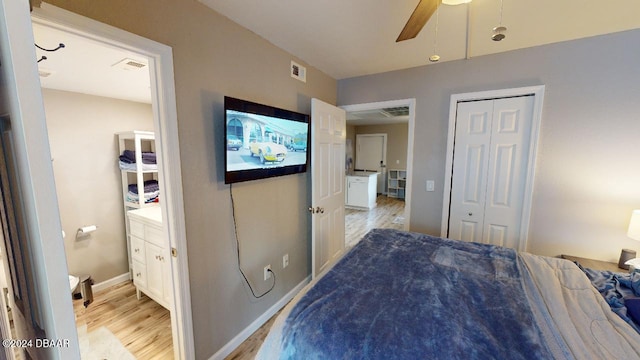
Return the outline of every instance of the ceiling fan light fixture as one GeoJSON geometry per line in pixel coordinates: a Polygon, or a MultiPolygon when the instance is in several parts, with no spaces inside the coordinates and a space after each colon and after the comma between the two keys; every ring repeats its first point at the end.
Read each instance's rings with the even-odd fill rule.
{"type": "Polygon", "coordinates": [[[466,4],[471,2],[473,0],[442,0],[442,4],[447,5],[455,6],[456,5],[466,4]]]}
{"type": "Polygon", "coordinates": [[[506,32],[507,28],[504,26],[500,26],[493,28],[493,30],[494,33],[491,38],[492,38],[493,41],[499,41],[503,40],[506,36],[504,33],[506,32]]]}

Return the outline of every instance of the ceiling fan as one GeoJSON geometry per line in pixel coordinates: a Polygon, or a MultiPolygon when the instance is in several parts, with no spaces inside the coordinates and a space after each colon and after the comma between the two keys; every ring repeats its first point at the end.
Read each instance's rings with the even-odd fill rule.
{"type": "Polygon", "coordinates": [[[472,0],[420,0],[420,1],[402,30],[396,41],[398,42],[415,38],[438,8],[440,4],[456,5],[470,2],[472,0]]]}

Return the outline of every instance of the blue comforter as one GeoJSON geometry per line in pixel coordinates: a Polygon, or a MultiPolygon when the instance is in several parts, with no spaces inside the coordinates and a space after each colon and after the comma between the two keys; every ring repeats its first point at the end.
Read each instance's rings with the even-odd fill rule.
{"type": "Polygon", "coordinates": [[[378,229],[371,232],[302,297],[286,320],[283,331],[281,359],[553,359],[552,353],[543,340],[524,290],[523,268],[515,251],[506,248],[448,240],[420,234],[403,232],[387,229],[378,229]]]}
{"type": "Polygon", "coordinates": [[[632,273],[620,273],[608,271],[603,271],[586,268],[578,263],[576,263],[585,273],[593,285],[604,298],[614,312],[640,333],[640,270],[637,270],[632,273]]]}

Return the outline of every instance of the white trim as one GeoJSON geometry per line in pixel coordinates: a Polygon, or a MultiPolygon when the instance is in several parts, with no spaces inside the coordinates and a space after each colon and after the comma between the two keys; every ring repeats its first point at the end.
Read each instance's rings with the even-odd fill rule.
{"type": "Polygon", "coordinates": [[[413,177],[413,160],[415,123],[416,99],[414,98],[405,99],[367,103],[339,106],[343,109],[348,112],[379,109],[382,108],[409,106],[408,134],[407,161],[407,178],[405,192],[404,229],[408,231],[410,229],[411,209],[411,200],[413,177]]]}
{"type": "MultiPolygon", "coordinates": [[[[68,339],[71,345],[67,347],[41,348],[33,347],[26,350],[32,358],[71,359],[80,359],[71,298],[68,293],[60,290],[68,287],[69,281],[65,273],[67,268],[62,237],[62,233],[45,119],[42,96],[35,58],[34,38],[28,8],[24,2],[2,1],[0,5],[0,49],[3,74],[0,87],[3,116],[10,115],[12,152],[15,158],[15,167],[7,170],[16,175],[18,184],[14,195],[20,198],[25,231],[26,245],[31,256],[30,267],[26,270],[33,281],[33,292],[29,296],[29,304],[34,306],[33,316],[50,339],[68,339]]],[[[22,320],[16,322],[18,333],[24,340],[35,338],[34,327],[30,324],[18,325],[22,320]]],[[[20,311],[16,311],[17,318],[20,311]]]]}
{"type": "Polygon", "coordinates": [[[453,166],[453,149],[455,137],[455,129],[457,113],[457,104],[460,102],[502,98],[529,95],[534,95],[534,101],[532,125],[530,135],[530,145],[524,192],[523,207],[521,218],[520,238],[518,251],[526,251],[528,239],[534,182],[537,151],[542,115],[542,111],[545,88],[543,85],[536,86],[466,93],[451,95],[450,104],[444,185],[441,227],[441,237],[446,237],[448,230],[448,218],[450,202],[451,185],[453,166]]]}
{"type": "Polygon", "coordinates": [[[263,325],[299,293],[311,280],[311,276],[309,276],[301,282],[254,321],[247,327],[226,344],[222,348],[209,358],[209,360],[222,360],[232,352],[254,333],[257,330],[263,325]]]}
{"type": "Polygon", "coordinates": [[[168,238],[171,246],[177,249],[179,258],[172,257],[172,269],[174,289],[173,308],[171,312],[172,333],[174,342],[174,358],[179,359],[194,359],[195,355],[188,268],[185,222],[178,134],[172,49],[168,46],[59,8],[42,2],[41,8],[35,8],[32,14],[33,21],[102,43],[107,46],[116,47],[146,56],[149,61],[152,94],[152,106],[154,117],[154,126],[157,137],[156,148],[159,154],[158,163],[164,200],[161,204],[163,214],[165,234],[168,238]]]}
{"type": "Polygon", "coordinates": [[[112,278],[93,285],[92,286],[92,292],[97,292],[108,288],[117,285],[121,283],[126,282],[131,280],[131,276],[130,271],[126,273],[122,274],[112,278]]]}

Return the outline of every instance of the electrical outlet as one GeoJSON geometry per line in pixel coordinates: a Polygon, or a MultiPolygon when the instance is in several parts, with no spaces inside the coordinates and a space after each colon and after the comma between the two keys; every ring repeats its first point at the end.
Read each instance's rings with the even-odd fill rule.
{"type": "Polygon", "coordinates": [[[287,267],[289,264],[289,254],[284,254],[282,260],[282,267],[283,269],[287,267]]]}
{"type": "Polygon", "coordinates": [[[264,267],[264,281],[267,281],[270,277],[271,279],[271,266],[270,264],[264,267]]]}

